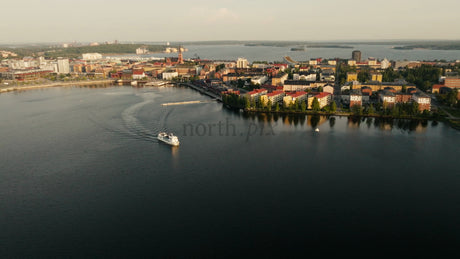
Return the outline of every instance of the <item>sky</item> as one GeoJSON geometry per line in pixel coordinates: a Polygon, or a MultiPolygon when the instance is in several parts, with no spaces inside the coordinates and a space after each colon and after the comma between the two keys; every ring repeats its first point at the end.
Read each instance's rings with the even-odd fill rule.
{"type": "Polygon", "coordinates": [[[176,0],[172,1],[144,0],[113,0],[109,1],[89,0],[70,1],[66,0],[6,0],[2,5],[0,16],[0,43],[39,42],[68,42],[135,41],[150,41],[154,42],[236,40],[260,40],[337,41],[382,40],[415,40],[419,39],[434,40],[460,40],[460,19],[457,14],[460,9],[460,0],[386,0],[382,1],[368,0],[283,0],[176,0]]]}

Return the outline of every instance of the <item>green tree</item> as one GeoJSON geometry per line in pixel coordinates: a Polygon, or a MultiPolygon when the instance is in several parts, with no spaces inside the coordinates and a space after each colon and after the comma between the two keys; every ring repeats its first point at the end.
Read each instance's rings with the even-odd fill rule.
{"type": "Polygon", "coordinates": [[[375,110],[372,103],[371,103],[368,109],[368,113],[369,115],[373,115],[375,111],[375,110]]]}
{"type": "Polygon", "coordinates": [[[332,101],[330,105],[330,110],[332,113],[336,112],[337,108],[336,102],[334,101],[332,101]]]}
{"type": "Polygon", "coordinates": [[[306,111],[307,105],[305,101],[302,101],[301,106],[300,104],[301,108],[301,111],[304,112],[306,111]]]}
{"type": "Polygon", "coordinates": [[[320,109],[320,105],[318,100],[315,96],[312,102],[312,110],[316,112],[318,112],[320,109]]]}
{"type": "Polygon", "coordinates": [[[278,101],[275,105],[275,111],[278,112],[280,111],[280,107],[278,101]]]}

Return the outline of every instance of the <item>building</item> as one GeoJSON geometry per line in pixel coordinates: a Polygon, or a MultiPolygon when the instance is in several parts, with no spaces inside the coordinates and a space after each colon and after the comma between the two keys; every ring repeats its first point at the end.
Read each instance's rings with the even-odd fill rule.
{"type": "Polygon", "coordinates": [[[85,60],[95,60],[102,59],[102,55],[98,53],[86,53],[82,54],[82,59],[85,60]]]}
{"type": "Polygon", "coordinates": [[[381,82],[383,81],[383,75],[380,73],[371,73],[370,76],[370,81],[374,81],[381,82]]]}
{"type": "Polygon", "coordinates": [[[263,84],[267,81],[268,81],[268,77],[264,75],[260,76],[256,76],[252,78],[251,77],[251,82],[254,84],[262,85],[263,84]]]}
{"type": "Polygon", "coordinates": [[[237,68],[242,68],[244,69],[249,67],[249,63],[247,59],[243,58],[238,58],[237,63],[237,68]]]}
{"type": "Polygon", "coordinates": [[[136,54],[139,55],[148,54],[148,49],[145,47],[141,47],[136,49],[136,54]]]}
{"type": "Polygon", "coordinates": [[[320,108],[324,108],[326,106],[330,104],[331,98],[331,94],[323,92],[321,93],[320,93],[309,96],[308,101],[308,108],[311,109],[312,102],[315,97],[317,99],[319,103],[320,108]],[[313,98],[309,98],[312,97],[314,97],[313,98]]]}
{"type": "Polygon", "coordinates": [[[460,88],[460,77],[446,77],[444,80],[444,85],[445,87],[454,88],[460,88]]]}
{"type": "Polygon", "coordinates": [[[307,92],[302,91],[298,91],[300,92],[290,93],[283,97],[283,101],[285,106],[288,106],[296,102],[296,101],[299,103],[304,102],[307,98],[307,92]]]}
{"type": "Polygon", "coordinates": [[[348,72],[347,74],[347,78],[346,80],[347,82],[358,81],[358,73],[354,72],[348,72]]]}
{"type": "Polygon", "coordinates": [[[70,68],[69,59],[64,59],[66,58],[59,57],[57,61],[57,73],[60,74],[66,74],[70,73],[70,68]]]}
{"type": "Polygon", "coordinates": [[[302,80],[287,80],[284,82],[283,89],[284,91],[288,91],[292,92],[295,91],[302,91],[311,88],[311,83],[313,82],[302,80]]]}
{"type": "Polygon", "coordinates": [[[354,106],[362,106],[362,101],[363,97],[361,91],[356,89],[350,91],[349,99],[350,97],[349,104],[350,108],[354,106]]]}
{"type": "Polygon", "coordinates": [[[334,90],[333,86],[329,85],[327,85],[323,87],[323,92],[326,92],[331,94],[332,95],[334,94],[334,90]]]}
{"type": "Polygon", "coordinates": [[[357,62],[359,62],[357,63],[361,62],[361,51],[357,50],[356,50],[352,52],[352,59],[357,62]]]}
{"type": "Polygon", "coordinates": [[[391,64],[388,59],[384,58],[386,59],[383,59],[381,62],[381,69],[386,69],[391,66],[391,64]]]}
{"type": "Polygon", "coordinates": [[[407,103],[411,101],[412,100],[412,96],[411,94],[401,93],[396,93],[395,95],[395,99],[396,103],[407,103]]]}
{"type": "Polygon", "coordinates": [[[284,91],[280,90],[278,90],[264,95],[263,95],[260,97],[262,102],[266,104],[268,104],[268,101],[270,101],[272,106],[279,102],[283,101],[283,98],[285,95],[284,91]]]}
{"type": "Polygon", "coordinates": [[[179,75],[177,71],[170,71],[168,72],[163,72],[162,75],[162,79],[165,80],[172,80],[174,78],[178,77],[178,75],[179,75]]]}
{"type": "Polygon", "coordinates": [[[427,95],[421,92],[417,92],[412,95],[412,100],[418,104],[418,107],[419,111],[422,111],[426,110],[430,111],[431,107],[431,98],[427,95]]]}
{"type": "Polygon", "coordinates": [[[256,101],[259,99],[257,98],[263,95],[265,95],[269,92],[266,89],[262,88],[260,89],[254,89],[254,90],[247,93],[246,92],[246,96],[250,99],[255,99],[256,101]]]}
{"type": "Polygon", "coordinates": [[[288,79],[288,75],[287,73],[283,73],[281,74],[276,76],[272,78],[272,85],[279,86],[284,85],[285,81],[288,79]]]}
{"type": "Polygon", "coordinates": [[[380,99],[383,104],[384,108],[390,108],[394,107],[394,106],[396,102],[396,97],[394,93],[387,91],[385,91],[380,94],[380,99]]]}
{"type": "Polygon", "coordinates": [[[140,80],[146,77],[146,75],[144,71],[144,69],[133,69],[132,79],[133,78],[135,80],[140,80]]]}

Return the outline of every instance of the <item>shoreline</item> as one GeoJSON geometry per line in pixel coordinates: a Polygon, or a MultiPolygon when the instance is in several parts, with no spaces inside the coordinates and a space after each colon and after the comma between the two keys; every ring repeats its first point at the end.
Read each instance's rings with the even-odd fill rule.
{"type": "Polygon", "coordinates": [[[81,86],[90,85],[98,85],[113,84],[116,82],[113,80],[109,79],[105,79],[105,80],[83,81],[62,82],[58,82],[45,84],[32,85],[16,86],[9,86],[3,87],[3,85],[0,89],[0,94],[3,93],[15,91],[20,91],[38,89],[48,88],[55,87],[81,86]]]}

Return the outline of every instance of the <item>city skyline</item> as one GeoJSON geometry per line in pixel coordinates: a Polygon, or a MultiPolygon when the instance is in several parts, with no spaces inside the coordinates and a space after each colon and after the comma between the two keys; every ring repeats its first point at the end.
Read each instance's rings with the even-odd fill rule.
{"type": "Polygon", "coordinates": [[[128,2],[116,0],[108,2],[83,0],[77,3],[68,1],[45,0],[40,2],[25,0],[9,2],[0,18],[0,28],[4,33],[0,43],[7,43],[95,41],[199,41],[242,40],[303,41],[403,40],[460,40],[458,34],[452,33],[452,28],[457,28],[460,24],[460,20],[456,18],[456,12],[460,7],[460,3],[454,0],[426,1],[403,1],[389,0],[384,3],[373,1],[354,0],[346,1],[332,0],[327,2],[299,1],[280,2],[271,0],[246,2],[239,0],[210,1],[204,0],[191,1],[179,0],[171,3],[140,0],[128,2]]]}

